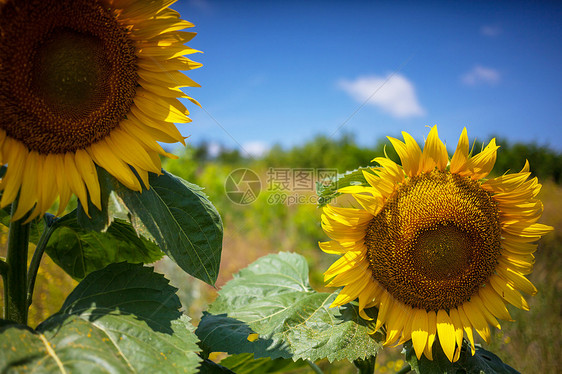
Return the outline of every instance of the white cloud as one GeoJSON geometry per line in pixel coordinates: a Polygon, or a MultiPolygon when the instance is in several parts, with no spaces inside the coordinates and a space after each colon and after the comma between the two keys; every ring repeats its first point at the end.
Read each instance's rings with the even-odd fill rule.
{"type": "Polygon", "coordinates": [[[502,31],[501,27],[497,26],[489,25],[482,25],[480,29],[480,33],[485,36],[491,37],[495,37],[501,34],[503,32],[502,31]]]}
{"type": "Polygon", "coordinates": [[[492,85],[497,84],[500,80],[500,73],[495,69],[485,67],[478,65],[470,70],[461,77],[462,82],[467,85],[471,86],[475,86],[481,84],[487,84],[492,85]]]}
{"type": "Polygon", "coordinates": [[[260,141],[249,141],[251,142],[246,142],[242,144],[242,152],[248,154],[253,157],[260,157],[266,153],[269,149],[270,148],[268,144],[264,142],[260,141]]]}
{"type": "Polygon", "coordinates": [[[392,76],[388,75],[386,77],[376,76],[368,76],[358,77],[355,81],[340,80],[337,85],[346,92],[359,103],[363,103],[368,100],[367,104],[378,107],[393,116],[399,118],[403,118],[421,116],[425,114],[425,110],[420,105],[417,98],[414,85],[406,78],[398,73],[392,76]]]}

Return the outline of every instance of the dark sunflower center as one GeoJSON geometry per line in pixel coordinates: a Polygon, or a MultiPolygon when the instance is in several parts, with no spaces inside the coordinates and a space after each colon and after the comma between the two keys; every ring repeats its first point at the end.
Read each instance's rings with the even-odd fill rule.
{"type": "Polygon", "coordinates": [[[384,208],[369,224],[365,240],[368,250],[368,256],[373,277],[380,283],[397,299],[413,307],[428,310],[451,309],[470,299],[494,271],[500,251],[500,225],[497,204],[488,192],[484,191],[476,181],[446,172],[435,171],[408,179],[387,201],[384,208]]]}
{"type": "Polygon", "coordinates": [[[45,41],[39,48],[36,53],[33,65],[36,69],[33,71],[32,88],[37,96],[42,98],[54,111],[64,114],[70,112],[77,107],[82,107],[83,114],[87,111],[84,107],[90,107],[91,111],[103,105],[104,93],[108,91],[108,87],[104,83],[104,78],[111,71],[111,67],[103,57],[103,44],[100,39],[87,34],[77,33],[71,30],[62,29],[54,32],[51,38],[45,41]]]}
{"type": "Polygon", "coordinates": [[[138,79],[135,46],[126,29],[118,23],[114,14],[100,2],[88,0],[26,1],[7,0],[0,8],[0,114],[0,127],[11,137],[23,143],[29,149],[44,154],[72,152],[85,148],[107,136],[126,116],[132,106],[138,79]]]}

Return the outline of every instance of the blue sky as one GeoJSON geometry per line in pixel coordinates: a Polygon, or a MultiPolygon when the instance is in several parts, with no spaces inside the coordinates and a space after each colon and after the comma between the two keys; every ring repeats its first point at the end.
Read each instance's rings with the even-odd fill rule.
{"type": "Polygon", "coordinates": [[[562,6],[557,4],[473,2],[467,3],[431,2],[299,1],[225,1],[179,0],[173,7],[186,19],[194,23],[197,36],[188,45],[205,53],[192,55],[192,59],[204,63],[203,67],[187,74],[203,86],[187,92],[200,101],[204,109],[189,105],[193,123],[179,127],[192,143],[206,141],[258,153],[278,142],[286,147],[299,144],[318,134],[338,137],[342,132],[353,133],[360,144],[368,147],[386,135],[399,136],[400,131],[407,131],[421,141],[428,132],[426,125],[437,124],[441,138],[453,149],[463,126],[467,127],[470,139],[488,140],[490,135],[496,134],[514,141],[534,141],[562,151],[562,6]]]}

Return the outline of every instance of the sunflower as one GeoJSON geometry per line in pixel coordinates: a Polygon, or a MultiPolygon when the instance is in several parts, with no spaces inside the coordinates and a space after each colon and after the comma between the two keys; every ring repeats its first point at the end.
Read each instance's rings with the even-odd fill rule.
{"type": "Polygon", "coordinates": [[[471,156],[466,129],[462,131],[455,153],[450,160],[445,146],[438,137],[437,127],[432,127],[422,151],[411,135],[403,132],[405,142],[394,138],[389,138],[401,160],[401,166],[386,157],[374,158],[380,166],[362,172],[369,186],[346,186],[338,191],[352,196],[357,205],[353,209],[326,205],[322,215],[322,228],[332,240],[319,244],[323,252],[342,255],[324,274],[329,286],[343,287],[331,306],[340,306],[357,298],[361,315],[369,320],[364,309],[377,306],[378,314],[373,331],[386,327],[386,344],[401,344],[411,339],[417,357],[425,356],[432,360],[432,346],[437,339],[450,362],[458,360],[464,335],[468,338],[474,355],[474,330],[488,343],[490,336],[490,325],[500,328],[498,319],[512,320],[506,305],[510,304],[528,311],[529,306],[519,291],[534,295],[538,291],[525,276],[531,272],[538,240],[553,228],[536,222],[541,215],[544,206],[536,197],[541,187],[536,178],[529,179],[530,174],[528,161],[521,171],[485,180],[495,162],[498,147],[494,139],[477,155],[471,156]]]}
{"type": "Polygon", "coordinates": [[[175,0],[0,0],[0,165],[8,165],[0,184],[2,209],[19,198],[13,220],[20,219],[31,210],[29,220],[41,215],[59,198],[59,214],[63,212],[72,194],[77,196],[88,214],[88,199],[101,210],[100,188],[95,165],[106,170],[130,190],[142,191],[142,183],[148,188],[148,172],[161,173],[160,155],[174,157],[163,149],[158,142],[184,143],[184,138],[173,124],[190,122],[186,108],[178,99],[184,97],[197,104],[195,100],[187,96],[180,88],[199,85],[179,71],[202,66],[183,56],[197,51],[185,45],[196,33],[179,31],[194,25],[179,18],[178,12],[168,8],[175,0]]]}

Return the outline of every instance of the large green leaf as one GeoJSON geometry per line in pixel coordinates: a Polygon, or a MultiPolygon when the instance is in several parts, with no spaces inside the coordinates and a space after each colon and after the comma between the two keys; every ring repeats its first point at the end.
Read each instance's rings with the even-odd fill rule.
{"type": "Polygon", "coordinates": [[[164,255],[156,244],[147,239],[138,236],[131,224],[116,218],[107,229],[105,233],[87,230],[79,224],[76,212],[74,211],[59,219],[49,228],[53,230],[46,247],[47,254],[62,268],[71,276],[76,279],[81,279],[93,271],[101,269],[110,264],[124,261],[134,263],[152,263],[160,259],[164,255]]]}
{"type": "Polygon", "coordinates": [[[149,174],[150,189],[139,192],[132,191],[117,183],[113,189],[122,200],[132,215],[131,220],[136,230],[143,235],[149,233],[164,252],[186,272],[212,285],[215,283],[218,275],[222,246],[223,228],[220,216],[200,187],[185,181],[163,170],[163,175],[149,174]]]}
{"type": "Polygon", "coordinates": [[[305,258],[297,254],[283,253],[262,257],[239,273],[222,288],[217,299],[204,315],[196,331],[203,345],[204,350],[226,352],[233,354],[252,353],[257,357],[286,358],[316,360],[326,358],[331,361],[345,359],[351,360],[368,357],[377,353],[382,344],[369,334],[369,325],[358,316],[357,308],[349,304],[340,308],[328,308],[336,295],[327,293],[319,293],[311,289],[308,279],[308,268],[305,258]],[[254,341],[254,333],[259,334],[259,338],[254,341]]]}
{"type": "Polygon", "coordinates": [[[189,318],[178,311],[181,305],[175,291],[164,277],[141,265],[121,263],[111,265],[86,277],[69,296],[60,311],[33,330],[19,325],[0,325],[0,372],[8,373],[25,371],[47,373],[154,373],[158,372],[169,373],[195,372],[200,362],[197,343],[189,318]]]}
{"type": "Polygon", "coordinates": [[[405,345],[406,359],[411,367],[417,374],[479,374],[483,373],[488,374],[517,374],[519,372],[504,363],[493,353],[479,347],[477,347],[474,355],[471,354],[465,341],[462,348],[460,357],[458,361],[454,363],[450,362],[437,342],[433,346],[433,361],[427,359],[424,355],[418,360],[410,341],[405,345]]]}
{"type": "Polygon", "coordinates": [[[267,357],[259,358],[255,359],[253,354],[249,353],[244,353],[242,354],[232,355],[222,360],[219,364],[238,374],[264,374],[284,372],[295,370],[307,365],[305,361],[299,360],[295,362],[291,360],[278,358],[279,359],[271,359],[267,357]]]}

